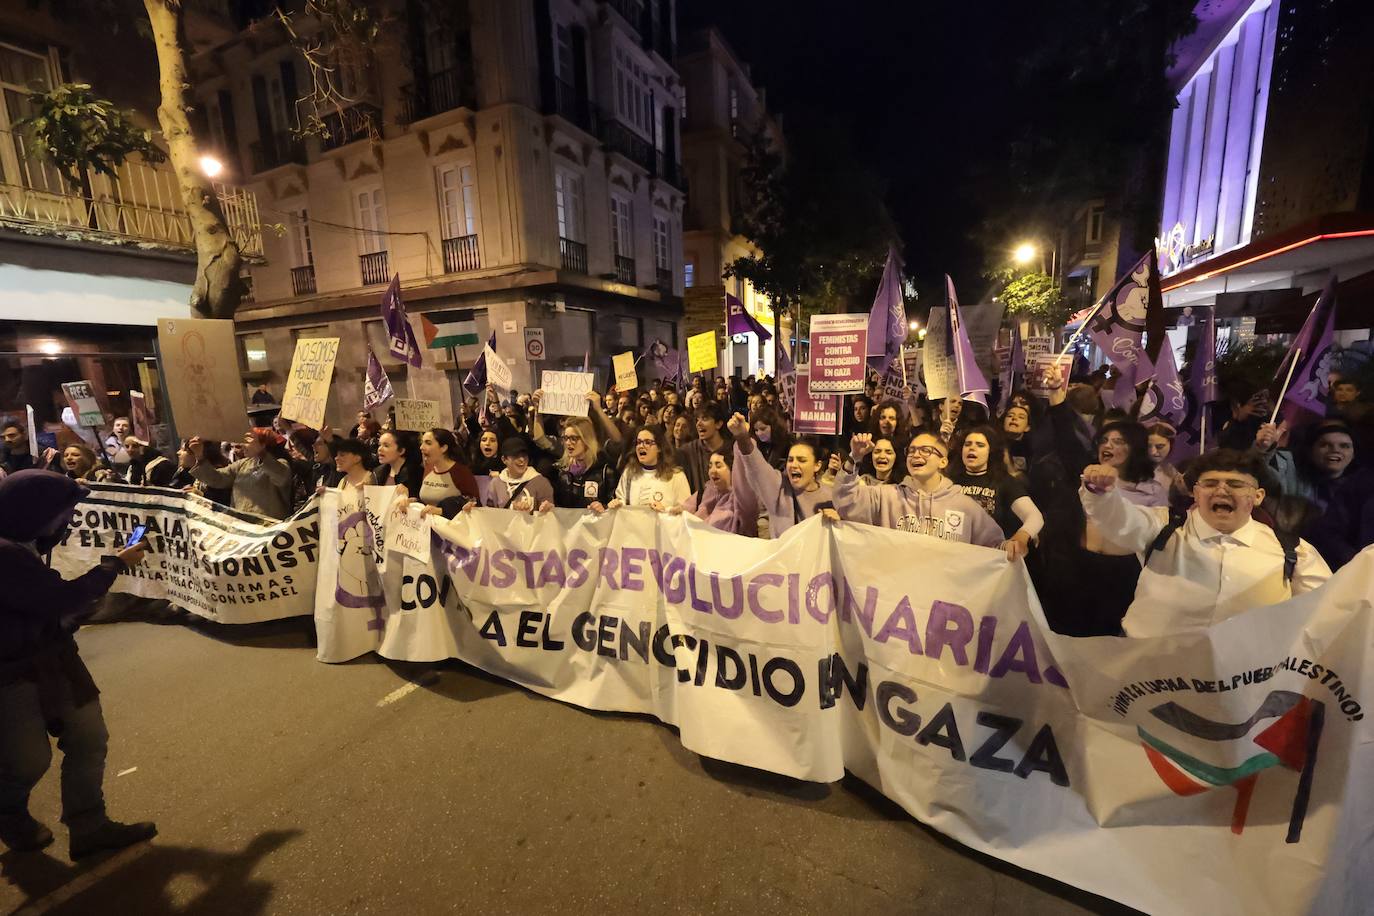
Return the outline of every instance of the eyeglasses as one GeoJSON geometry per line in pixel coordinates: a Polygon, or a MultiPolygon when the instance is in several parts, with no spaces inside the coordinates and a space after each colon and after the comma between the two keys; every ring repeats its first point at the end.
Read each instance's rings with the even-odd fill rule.
{"type": "Polygon", "coordinates": [[[635,444],[638,446],[648,446],[657,447],[657,441],[653,439],[637,439],[635,444]]]}
{"type": "Polygon", "coordinates": [[[571,435],[564,435],[560,437],[563,442],[578,442],[582,441],[582,436],[573,434],[571,435]]]}
{"type": "Polygon", "coordinates": [[[918,455],[926,457],[945,457],[945,452],[937,447],[931,446],[913,446],[908,449],[907,456],[913,456],[918,455]]]}
{"type": "Polygon", "coordinates": [[[1239,493],[1257,489],[1256,485],[1244,480],[1234,479],[1205,478],[1197,481],[1196,487],[1205,491],[1213,491],[1224,485],[1228,491],[1239,493]]]}

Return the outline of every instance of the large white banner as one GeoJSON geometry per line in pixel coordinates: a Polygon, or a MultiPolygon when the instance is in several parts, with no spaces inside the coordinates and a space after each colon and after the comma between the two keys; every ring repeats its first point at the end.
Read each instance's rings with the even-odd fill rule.
{"type": "Polygon", "coordinates": [[[91,483],[89,496],[75,507],[71,526],[62,542],[52,553],[52,567],[68,578],[79,575],[122,548],[136,526],[146,524],[149,555],[142,565],[119,576],[111,590],[164,600],[197,614],[222,623],[251,623],[312,613],[319,556],[319,515],[314,500],[289,520],[279,521],[218,506],[198,496],[171,489],[91,483]]]}
{"type": "Polygon", "coordinates": [[[316,605],[320,660],[338,662],[372,651],[400,661],[457,658],[543,694],[588,708],[646,713],[679,727],[683,745],[701,754],[809,780],[831,781],[853,771],[923,821],[973,848],[1152,913],[1358,913],[1373,893],[1369,733],[1364,717],[1374,558],[1367,550],[1318,592],[1230,620],[1204,635],[1156,640],[1070,639],[1049,632],[1022,566],[1009,564],[1000,552],[856,524],[826,525],[816,518],[771,542],[723,534],[691,519],[626,508],[600,517],[571,512],[539,517],[486,509],[433,525],[430,557],[422,561],[392,551],[379,566],[386,506],[340,506],[332,492],[322,502],[320,585],[316,605]]]}

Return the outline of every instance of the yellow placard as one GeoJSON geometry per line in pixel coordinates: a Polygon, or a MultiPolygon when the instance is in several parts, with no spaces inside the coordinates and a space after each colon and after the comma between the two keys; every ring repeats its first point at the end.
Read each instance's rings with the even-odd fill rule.
{"type": "Polygon", "coordinates": [[[620,392],[635,390],[638,386],[634,352],[627,351],[613,356],[613,367],[615,375],[615,388],[620,392]]]}
{"type": "Polygon", "coordinates": [[[689,372],[695,372],[716,369],[718,365],[718,352],[715,331],[708,331],[688,338],[689,372]]]}
{"type": "Polygon", "coordinates": [[[339,338],[302,338],[297,341],[282,403],[281,416],[285,419],[296,421],[311,429],[320,429],[324,424],[328,395],[339,344],[339,338]]]}

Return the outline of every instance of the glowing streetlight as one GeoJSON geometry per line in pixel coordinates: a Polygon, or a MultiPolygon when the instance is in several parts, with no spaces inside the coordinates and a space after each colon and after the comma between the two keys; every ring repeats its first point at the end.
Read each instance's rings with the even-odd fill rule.
{"type": "Polygon", "coordinates": [[[57,340],[45,340],[39,346],[40,351],[46,355],[56,355],[62,353],[62,346],[57,340]]]}
{"type": "Polygon", "coordinates": [[[915,320],[909,321],[909,327],[911,331],[916,331],[920,329],[920,322],[915,320]]]}
{"type": "Polygon", "coordinates": [[[1027,242],[1021,244],[1016,247],[1013,253],[1013,259],[1016,264],[1024,266],[1030,263],[1036,258],[1038,253],[1035,245],[1027,242]]]}
{"type": "Polygon", "coordinates": [[[222,162],[215,157],[210,155],[202,155],[199,159],[199,165],[203,173],[208,177],[213,179],[219,176],[222,172],[224,168],[222,162]]]}

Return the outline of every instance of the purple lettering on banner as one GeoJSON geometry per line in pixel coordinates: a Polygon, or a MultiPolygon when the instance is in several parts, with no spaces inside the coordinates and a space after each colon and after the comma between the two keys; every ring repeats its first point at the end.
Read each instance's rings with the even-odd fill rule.
{"type": "Polygon", "coordinates": [[[992,669],[989,676],[995,678],[1003,677],[1008,671],[1022,672],[1031,683],[1040,684],[1042,680],[1038,665],[1035,646],[1030,633],[1028,621],[1022,621],[1005,647],[1001,656],[992,669]]]}
{"type": "Polygon", "coordinates": [[[687,577],[690,595],[690,605],[692,609],[702,613],[711,613],[712,609],[712,605],[708,602],[701,600],[698,595],[697,586],[697,569],[694,563],[688,566],[687,577]]]}
{"type": "Polygon", "coordinates": [[[509,588],[515,583],[516,571],[511,562],[515,551],[508,549],[503,549],[494,552],[490,558],[492,574],[491,583],[492,588],[502,589],[509,588]]]}
{"type": "Polygon", "coordinates": [[[648,557],[651,573],[660,592],[666,592],[664,572],[666,559],[664,554],[656,550],[648,550],[648,557]]]}
{"type": "Polygon", "coordinates": [[[788,622],[793,625],[799,624],[800,618],[799,596],[800,592],[800,574],[791,572],[788,576],[788,622]]]}
{"type": "Polygon", "coordinates": [[[668,562],[665,573],[665,581],[663,591],[666,599],[669,603],[681,605],[686,596],[686,573],[687,565],[684,559],[677,557],[673,557],[668,562]]]}
{"type": "Polygon", "coordinates": [[[869,586],[863,608],[859,607],[853,591],[847,580],[842,583],[842,590],[844,598],[841,608],[841,620],[849,623],[853,618],[855,612],[866,634],[872,639],[878,592],[876,588],[869,586]]]}
{"type": "Polygon", "coordinates": [[[997,618],[989,616],[981,617],[979,622],[977,650],[973,667],[975,671],[981,674],[987,674],[990,661],[991,649],[997,626],[997,618]]]}
{"type": "Polygon", "coordinates": [[[731,577],[728,581],[732,584],[731,593],[734,600],[729,604],[725,604],[722,600],[719,574],[712,572],[710,576],[713,604],[716,612],[723,618],[732,620],[737,619],[744,613],[744,587],[742,577],[738,576],[731,577]]]}
{"type": "Polygon", "coordinates": [[[939,661],[946,646],[951,649],[956,665],[968,666],[966,647],[973,637],[974,628],[971,614],[965,607],[937,600],[932,605],[926,628],[926,653],[929,658],[939,661]]]}
{"type": "MultiPolygon", "coordinates": [[[[914,655],[922,655],[922,650],[918,636],[914,613],[907,596],[903,596],[874,639],[875,642],[884,643],[893,637],[906,642],[910,653],[914,655]]],[[[871,619],[868,626],[871,627],[871,619]]]]}
{"type": "Polygon", "coordinates": [[[807,588],[806,597],[806,606],[808,614],[822,624],[828,623],[835,610],[834,576],[828,571],[813,577],[807,588]],[[828,606],[822,615],[818,600],[819,596],[823,591],[828,597],[828,606]]]}
{"type": "Polygon", "coordinates": [[[760,620],[766,623],[777,623],[782,621],[784,616],[783,611],[771,611],[763,608],[759,595],[762,588],[772,586],[776,587],[783,585],[783,576],[779,574],[764,573],[756,576],[750,581],[748,589],[748,600],[751,613],[760,620]]]}
{"type": "Polygon", "coordinates": [[[588,575],[587,562],[590,558],[589,554],[581,549],[575,549],[568,554],[568,566],[573,574],[568,578],[566,588],[578,588],[587,582],[588,575]]]}
{"type": "Polygon", "coordinates": [[[602,547],[600,551],[599,570],[599,580],[613,590],[618,589],[615,577],[617,564],[617,553],[610,548],[602,547]]]}
{"type": "Polygon", "coordinates": [[[1046,681],[1050,684],[1064,688],[1069,688],[1066,680],[1056,667],[1051,665],[1045,668],[1043,674],[1046,681]]]}
{"type": "Polygon", "coordinates": [[[475,580],[482,552],[481,547],[470,549],[460,546],[445,538],[440,537],[436,539],[442,553],[446,558],[446,565],[451,575],[460,570],[468,576],[470,582],[475,580]]]}
{"type": "Polygon", "coordinates": [[[551,584],[555,584],[561,587],[566,587],[567,581],[564,564],[559,553],[555,551],[549,551],[541,568],[536,588],[541,588],[551,584]]]}
{"type": "Polygon", "coordinates": [[[647,549],[642,547],[626,547],[621,550],[621,588],[625,590],[642,591],[644,587],[644,581],[640,576],[642,572],[642,565],[648,553],[647,549]]]}
{"type": "Polygon", "coordinates": [[[524,564],[526,587],[534,588],[536,580],[534,569],[534,563],[541,559],[544,555],[544,551],[533,551],[529,552],[521,551],[517,551],[514,556],[524,564]]]}

